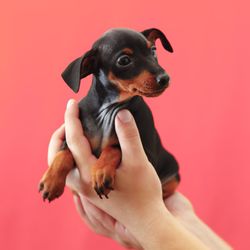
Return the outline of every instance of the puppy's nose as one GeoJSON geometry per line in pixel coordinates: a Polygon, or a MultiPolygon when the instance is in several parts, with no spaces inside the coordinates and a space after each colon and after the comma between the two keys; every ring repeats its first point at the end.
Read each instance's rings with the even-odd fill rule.
{"type": "Polygon", "coordinates": [[[164,87],[162,86],[168,85],[170,78],[167,74],[161,74],[157,76],[156,79],[157,83],[161,86],[164,87]]]}

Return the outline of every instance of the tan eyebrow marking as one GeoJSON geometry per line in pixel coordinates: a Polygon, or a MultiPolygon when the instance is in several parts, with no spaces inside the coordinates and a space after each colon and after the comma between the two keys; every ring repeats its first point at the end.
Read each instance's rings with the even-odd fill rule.
{"type": "Polygon", "coordinates": [[[122,51],[127,54],[132,55],[134,53],[132,49],[128,48],[124,48],[122,51]]]}

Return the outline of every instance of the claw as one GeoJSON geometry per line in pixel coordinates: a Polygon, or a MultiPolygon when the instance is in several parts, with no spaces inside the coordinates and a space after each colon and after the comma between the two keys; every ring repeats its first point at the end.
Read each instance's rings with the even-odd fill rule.
{"type": "Polygon", "coordinates": [[[95,184],[94,189],[101,200],[102,198],[103,200],[103,196],[105,196],[107,200],[108,198],[109,200],[108,193],[112,190],[114,190],[112,186],[111,187],[112,181],[111,177],[110,179],[105,179],[105,181],[99,186],[96,181],[95,184]]]}
{"type": "Polygon", "coordinates": [[[38,189],[39,193],[43,190],[44,187],[44,183],[40,183],[39,186],[39,191],[38,189]]]}
{"type": "Polygon", "coordinates": [[[44,201],[48,198],[49,194],[49,192],[45,192],[44,194],[43,192],[43,199],[44,201]]]}
{"type": "Polygon", "coordinates": [[[96,192],[100,199],[102,199],[102,196],[97,186],[96,184],[94,188],[96,192]]]}
{"type": "Polygon", "coordinates": [[[104,195],[104,189],[101,185],[101,187],[99,187],[99,190],[100,194],[104,195]]]}

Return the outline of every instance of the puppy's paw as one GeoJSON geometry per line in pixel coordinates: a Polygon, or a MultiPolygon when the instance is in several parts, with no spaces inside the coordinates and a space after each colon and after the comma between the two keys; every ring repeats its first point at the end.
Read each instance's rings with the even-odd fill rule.
{"type": "Polygon", "coordinates": [[[46,199],[50,202],[56,198],[60,197],[63,193],[65,184],[65,177],[53,171],[53,168],[49,168],[42,178],[39,185],[39,192],[42,192],[42,197],[45,202],[46,199]]]}
{"type": "Polygon", "coordinates": [[[72,155],[70,151],[68,150],[62,150],[57,153],[57,154],[50,168],[46,171],[41,180],[39,186],[39,192],[42,192],[42,196],[44,201],[47,199],[49,202],[62,195],[63,193],[66,180],[66,177],[70,170],[73,169],[74,165],[74,160],[72,155]]]}
{"type": "Polygon", "coordinates": [[[115,172],[114,168],[108,167],[110,166],[106,167],[99,168],[94,166],[92,169],[92,185],[94,189],[100,198],[101,198],[101,200],[104,195],[107,199],[110,192],[110,191],[114,189],[115,172]]]}

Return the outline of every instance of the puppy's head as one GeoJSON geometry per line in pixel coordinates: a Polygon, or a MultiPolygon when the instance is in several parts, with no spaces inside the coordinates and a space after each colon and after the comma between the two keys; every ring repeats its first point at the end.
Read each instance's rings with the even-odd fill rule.
{"type": "Polygon", "coordinates": [[[120,93],[124,93],[128,96],[140,95],[145,96],[156,96],[162,93],[168,85],[169,81],[169,77],[163,68],[158,63],[156,53],[155,41],[159,39],[166,50],[170,52],[174,52],[169,42],[165,36],[160,30],[152,28],[142,32],[138,32],[127,29],[112,29],[108,31],[98,40],[94,44],[91,50],[86,53],[81,57],[72,62],[65,70],[62,74],[62,76],[65,81],[73,91],[78,92],[80,84],[80,79],[90,74],[101,77],[106,82],[107,82],[117,89],[120,93]]]}

